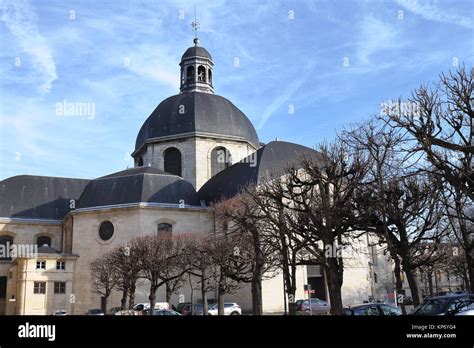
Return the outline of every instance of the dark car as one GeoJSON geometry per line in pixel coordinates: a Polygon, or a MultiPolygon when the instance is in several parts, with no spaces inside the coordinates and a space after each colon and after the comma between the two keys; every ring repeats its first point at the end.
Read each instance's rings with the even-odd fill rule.
{"type": "MultiPolygon", "coordinates": [[[[157,309],[154,311],[154,315],[157,316],[181,316],[181,314],[173,310],[165,309],[157,309]]],[[[150,309],[148,309],[143,311],[143,315],[151,315],[151,313],[150,309]]]]}
{"type": "Polygon", "coordinates": [[[186,308],[190,308],[188,307],[191,306],[191,302],[181,302],[183,303],[179,303],[177,308],[176,311],[181,314],[183,314],[183,310],[186,308]]]}
{"type": "MultiPolygon", "coordinates": [[[[184,305],[183,305],[180,313],[183,315],[203,315],[203,304],[201,303],[195,303],[194,306],[190,303],[184,303],[184,305]]],[[[208,301],[208,309],[210,309],[215,303],[214,301],[208,301]]],[[[178,313],[180,308],[178,305],[178,313]]]]}
{"type": "Polygon", "coordinates": [[[347,308],[343,308],[343,315],[366,316],[397,316],[403,314],[399,308],[387,304],[379,303],[367,303],[369,304],[364,304],[353,306],[347,308]]]}
{"type": "Polygon", "coordinates": [[[440,296],[427,299],[421,305],[416,308],[412,314],[418,316],[450,315],[454,315],[459,313],[468,308],[474,303],[474,294],[467,294],[457,295],[453,294],[453,295],[440,296]]]}
{"type": "Polygon", "coordinates": [[[86,313],[86,315],[100,316],[104,315],[104,313],[102,309],[89,309],[86,313]]]}

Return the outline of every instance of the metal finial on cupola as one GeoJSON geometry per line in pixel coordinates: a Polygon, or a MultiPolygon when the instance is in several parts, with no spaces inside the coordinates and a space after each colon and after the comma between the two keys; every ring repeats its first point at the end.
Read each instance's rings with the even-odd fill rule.
{"type": "Polygon", "coordinates": [[[200,24],[198,20],[197,21],[196,5],[195,3],[194,10],[194,20],[191,24],[192,27],[195,33],[195,37],[193,41],[196,47],[199,43],[198,32],[199,27],[200,29],[200,24]]]}

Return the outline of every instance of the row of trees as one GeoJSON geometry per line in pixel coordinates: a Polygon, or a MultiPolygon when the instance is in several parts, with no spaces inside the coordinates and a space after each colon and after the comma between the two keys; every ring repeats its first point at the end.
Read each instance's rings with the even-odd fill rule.
{"type": "Polygon", "coordinates": [[[474,175],[472,169],[473,143],[473,94],[474,70],[461,69],[442,78],[433,88],[423,86],[414,91],[407,103],[400,100],[364,124],[355,125],[340,133],[332,143],[319,145],[314,152],[307,152],[288,165],[284,173],[274,173],[265,181],[245,188],[239,195],[216,203],[213,207],[217,223],[215,234],[204,236],[188,235],[173,237],[138,237],[127,246],[107,254],[92,266],[99,284],[111,284],[100,290],[104,297],[108,296],[112,285],[123,292],[122,307],[128,295],[131,304],[137,279],[148,279],[150,286],[150,303],[153,309],[156,290],[161,286],[167,286],[167,300],[181,286],[185,275],[191,275],[199,279],[205,311],[207,292],[216,288],[221,304],[223,295],[235,291],[243,282],[251,285],[253,314],[262,314],[262,280],[282,272],[291,315],[295,312],[296,278],[297,266],[309,262],[321,265],[326,276],[332,314],[342,314],[342,289],[345,263],[339,250],[349,248],[366,233],[370,234],[369,241],[383,248],[393,261],[396,291],[403,293],[402,272],[406,275],[415,306],[420,303],[417,274],[439,263],[452,264],[464,269],[464,277],[467,289],[474,292],[473,219],[474,175]],[[105,263],[111,274],[107,277],[97,277],[105,263]],[[448,251],[457,248],[456,264],[448,251]],[[408,104],[417,106],[407,113],[403,106],[408,104]],[[453,248],[444,248],[449,243],[453,248]]]}
{"type": "MultiPolygon", "coordinates": [[[[385,249],[393,261],[396,291],[403,294],[403,272],[409,285],[415,306],[420,303],[419,287],[416,275],[423,269],[439,263],[451,264],[465,270],[463,276],[467,289],[474,292],[473,237],[473,207],[474,175],[472,169],[473,143],[473,88],[474,70],[467,71],[463,68],[456,72],[441,76],[439,82],[432,88],[423,86],[413,92],[411,98],[405,102],[400,100],[366,123],[355,125],[340,133],[334,142],[318,146],[315,153],[307,153],[288,165],[284,174],[273,175],[270,180],[247,188],[238,196],[216,205],[216,214],[233,228],[227,232],[247,236],[253,246],[255,259],[253,273],[257,281],[262,279],[264,267],[279,269],[283,274],[287,295],[290,305],[290,313],[294,313],[294,303],[296,288],[296,270],[298,265],[308,261],[323,265],[327,280],[332,313],[340,314],[342,310],[341,288],[343,283],[344,265],[342,254],[335,251],[352,246],[354,241],[366,233],[376,237],[369,240],[385,249]]],[[[258,313],[260,295],[258,285],[252,292],[254,300],[254,312],[258,313]]]]}
{"type": "Polygon", "coordinates": [[[170,303],[172,294],[177,294],[179,289],[184,286],[190,276],[199,284],[203,301],[204,313],[207,314],[207,293],[214,289],[218,290],[219,313],[223,313],[223,296],[228,293],[232,293],[239,288],[239,284],[230,278],[233,272],[238,273],[242,263],[238,251],[230,249],[230,244],[221,236],[201,234],[184,234],[177,236],[164,234],[143,236],[132,239],[128,244],[118,247],[96,259],[91,264],[91,270],[95,291],[104,298],[103,311],[107,310],[107,300],[113,291],[120,291],[122,295],[121,302],[122,309],[132,309],[135,303],[135,294],[137,283],[144,280],[149,287],[149,297],[150,307],[153,315],[156,301],[156,293],[159,288],[165,287],[166,295],[166,302],[170,303]]]}

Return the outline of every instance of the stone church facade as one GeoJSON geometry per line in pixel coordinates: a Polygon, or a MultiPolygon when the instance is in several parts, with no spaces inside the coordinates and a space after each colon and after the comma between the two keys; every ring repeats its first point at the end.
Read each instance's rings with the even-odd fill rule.
{"type": "MultiPolygon", "coordinates": [[[[300,145],[279,141],[262,144],[250,120],[232,102],[214,93],[212,56],[195,38],[194,45],[186,50],[181,59],[180,93],[162,101],[144,123],[139,131],[133,153],[135,167],[90,180],[27,175],[14,176],[0,182],[0,246],[35,246],[35,252],[27,255],[0,255],[0,314],[51,314],[54,310],[63,309],[72,314],[84,314],[89,308],[100,308],[101,297],[94,290],[90,273],[90,262],[119,245],[123,245],[134,237],[168,231],[175,235],[183,233],[212,233],[215,229],[215,219],[209,206],[211,202],[234,195],[244,186],[250,183],[257,184],[273,175],[283,174],[285,165],[301,153],[313,150],[300,145]]],[[[361,254],[349,261],[343,295],[350,303],[359,302],[367,298],[370,286],[368,282],[367,255],[361,254]]],[[[281,275],[262,283],[264,313],[282,313],[284,306],[283,280],[281,275]]],[[[302,284],[313,283],[320,298],[328,299],[324,275],[319,266],[299,266],[298,276],[299,282],[297,297],[306,299],[302,284]]],[[[251,308],[250,288],[244,286],[239,292],[227,296],[226,300],[238,301],[244,311],[251,308]]],[[[136,302],[147,302],[147,284],[138,284],[136,302]]],[[[109,307],[120,306],[120,294],[114,293],[109,300],[109,307]]],[[[189,302],[193,293],[191,285],[179,290],[189,302]]],[[[164,301],[164,289],[159,289],[157,296],[158,302],[164,301]]],[[[178,300],[176,296],[171,301],[176,304],[178,300]]]]}

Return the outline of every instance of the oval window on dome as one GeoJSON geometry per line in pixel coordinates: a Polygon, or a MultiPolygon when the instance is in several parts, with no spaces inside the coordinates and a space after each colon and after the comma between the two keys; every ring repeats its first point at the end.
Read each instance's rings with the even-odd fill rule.
{"type": "Polygon", "coordinates": [[[99,237],[104,241],[108,241],[113,236],[114,232],[114,228],[113,224],[109,221],[105,221],[101,223],[99,230],[99,237]]]}

